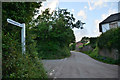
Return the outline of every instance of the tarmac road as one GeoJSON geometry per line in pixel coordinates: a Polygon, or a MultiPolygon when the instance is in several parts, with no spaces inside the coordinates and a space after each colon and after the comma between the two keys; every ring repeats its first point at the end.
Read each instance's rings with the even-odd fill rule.
{"type": "Polygon", "coordinates": [[[71,51],[71,55],[72,54],[69,58],[54,60],[42,60],[43,64],[45,68],[45,70],[49,73],[47,73],[50,78],[118,78],[118,67],[117,65],[113,65],[100,62],[93,59],[87,55],[80,52],[77,52],[71,51]]]}

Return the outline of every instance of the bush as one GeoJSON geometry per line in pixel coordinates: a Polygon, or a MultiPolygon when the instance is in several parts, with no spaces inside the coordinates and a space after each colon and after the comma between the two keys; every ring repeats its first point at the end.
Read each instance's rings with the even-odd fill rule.
{"type": "Polygon", "coordinates": [[[90,40],[90,44],[93,49],[97,48],[96,47],[97,37],[91,37],[90,40]]]}
{"type": "Polygon", "coordinates": [[[93,44],[97,41],[97,37],[90,37],[92,38],[88,38],[90,39],[90,43],[93,44]]]}
{"type": "Polygon", "coordinates": [[[115,60],[111,58],[102,56],[98,54],[99,48],[97,47],[92,51],[88,51],[84,52],[86,51],[82,52],[97,60],[105,63],[112,64],[119,64],[119,60],[115,60]]]}
{"type": "MultiPolygon", "coordinates": [[[[112,29],[111,29],[100,35],[100,37],[98,39],[97,44],[100,49],[105,48],[109,49],[109,50],[113,49],[117,49],[119,54],[120,54],[120,28],[114,28],[112,29]]],[[[119,55],[118,63],[120,63],[120,57],[119,55]]],[[[115,62],[116,62],[116,61],[115,60],[115,62]]]]}
{"type": "Polygon", "coordinates": [[[3,64],[3,78],[47,78],[46,74],[44,70],[43,66],[40,61],[37,57],[34,57],[34,59],[31,58],[30,55],[27,54],[23,55],[22,54],[18,52],[17,54],[14,53],[10,54],[8,59],[6,60],[2,60],[4,61],[3,64]]]}
{"type": "Polygon", "coordinates": [[[39,57],[43,59],[59,59],[64,58],[70,56],[70,52],[68,47],[64,46],[59,46],[61,45],[57,42],[49,41],[50,42],[45,41],[47,42],[41,42],[37,44],[40,46],[37,46],[37,49],[39,53],[38,54],[39,57]]]}
{"type": "MultiPolygon", "coordinates": [[[[51,10],[47,9],[40,15],[39,15],[37,19],[36,20],[36,21],[38,25],[37,25],[31,29],[33,29],[33,32],[36,37],[35,39],[37,43],[37,46],[36,46],[38,53],[39,57],[41,57],[43,59],[53,59],[62,58],[66,57],[70,55],[69,45],[70,43],[74,43],[75,41],[75,37],[73,32],[72,27],[76,27],[74,26],[73,25],[74,19],[73,14],[69,14],[71,13],[66,10],[68,9],[60,9],[56,10],[52,13],[50,15],[49,11],[51,10]]],[[[75,45],[73,45],[72,49],[75,49],[75,45]]]]}
{"type": "Polygon", "coordinates": [[[113,48],[115,49],[119,49],[118,50],[120,54],[120,28],[113,28],[115,29],[111,29],[100,35],[100,37],[98,39],[97,44],[99,48],[106,48],[110,50],[113,48]]]}
{"type": "Polygon", "coordinates": [[[113,48],[114,49],[118,49],[118,50],[120,54],[120,28],[113,28],[115,29],[111,29],[104,33],[99,36],[101,37],[95,38],[90,38],[90,45],[93,46],[91,47],[95,49],[92,51],[83,52],[85,53],[89,55],[89,56],[95,59],[106,63],[113,64],[119,64],[120,62],[120,58],[119,60],[115,60],[111,58],[102,56],[101,57],[98,53],[99,49],[106,48],[110,50],[113,48]]]}
{"type": "Polygon", "coordinates": [[[98,50],[99,50],[97,46],[90,54],[91,57],[98,56],[98,50]]]}
{"type": "MultiPolygon", "coordinates": [[[[24,53],[23,56],[20,49],[21,48],[19,44],[13,40],[13,41],[11,40],[10,42],[6,42],[12,45],[3,46],[3,49],[7,49],[5,50],[9,49],[9,53],[8,51],[3,51],[3,55],[2,60],[3,64],[1,65],[3,66],[2,70],[3,78],[47,78],[47,76],[45,72],[42,64],[35,53],[31,54],[30,55],[27,51],[25,55],[24,53]],[[4,48],[8,46],[9,46],[8,48],[4,48]]],[[[7,36],[6,38],[8,38],[7,36]]]]}
{"type": "Polygon", "coordinates": [[[27,3],[29,2],[7,2],[3,2],[2,11],[2,30],[2,62],[3,62],[2,66],[2,70],[3,78],[46,78],[47,76],[45,72],[41,62],[40,61],[37,56],[37,52],[35,48],[36,44],[34,40],[33,39],[34,35],[30,33],[31,29],[30,27],[34,27],[32,26],[34,25],[30,24],[34,16],[37,11],[37,8],[41,7],[39,2],[27,3]],[[25,23],[26,25],[26,54],[22,55],[21,46],[21,37],[20,32],[21,34],[21,28],[10,24],[7,22],[7,18],[8,18],[12,19],[21,23],[25,23]]]}
{"type": "Polygon", "coordinates": [[[70,50],[75,50],[76,44],[77,43],[73,43],[71,44],[70,44],[69,48],[70,46],[70,50]]]}

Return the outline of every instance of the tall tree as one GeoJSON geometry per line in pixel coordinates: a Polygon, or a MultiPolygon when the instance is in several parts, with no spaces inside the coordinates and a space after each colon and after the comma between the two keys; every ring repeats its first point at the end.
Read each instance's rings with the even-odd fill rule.
{"type": "MultiPolygon", "coordinates": [[[[58,55],[60,50],[64,52],[62,52],[61,51],[61,55],[65,55],[63,54],[62,53],[66,53],[66,51],[61,49],[64,47],[68,47],[65,49],[69,50],[68,49],[69,44],[72,42],[75,42],[75,36],[74,36],[72,28],[76,27],[76,24],[74,24],[75,20],[75,17],[74,19],[73,14],[69,14],[71,13],[66,10],[68,9],[58,9],[58,11],[56,10],[50,14],[49,11],[49,9],[45,9],[47,10],[43,11],[41,15],[39,15],[39,17],[34,21],[36,21],[38,25],[37,24],[34,28],[33,26],[34,30],[35,35],[36,33],[37,47],[38,51],[40,55],[40,56],[44,56],[45,57],[44,55],[51,55],[49,54],[56,56],[54,55],[58,55]]],[[[70,54],[67,51],[68,55],[70,54]]],[[[79,28],[78,25],[77,28],[79,28]]]]}

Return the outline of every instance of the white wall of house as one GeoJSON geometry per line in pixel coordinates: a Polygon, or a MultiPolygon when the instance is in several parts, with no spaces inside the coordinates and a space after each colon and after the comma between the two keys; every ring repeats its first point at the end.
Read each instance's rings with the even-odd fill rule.
{"type": "Polygon", "coordinates": [[[107,24],[103,24],[102,27],[102,31],[103,33],[110,29],[109,24],[108,22],[107,24]]]}
{"type": "Polygon", "coordinates": [[[118,21],[118,27],[120,27],[120,21],[118,21]]]}
{"type": "Polygon", "coordinates": [[[112,28],[115,28],[120,27],[120,21],[116,21],[114,22],[103,24],[102,25],[102,31],[103,33],[112,28]]]}

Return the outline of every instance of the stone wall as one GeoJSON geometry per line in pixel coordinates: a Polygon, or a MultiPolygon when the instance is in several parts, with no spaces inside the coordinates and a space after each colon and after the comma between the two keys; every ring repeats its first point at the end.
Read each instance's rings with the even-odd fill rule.
{"type": "Polygon", "coordinates": [[[76,47],[76,51],[89,51],[94,49],[90,46],[92,45],[88,45],[86,46],[85,46],[81,48],[76,47]]]}
{"type": "Polygon", "coordinates": [[[109,57],[115,60],[117,60],[119,58],[119,54],[117,49],[111,49],[111,51],[107,49],[103,48],[104,49],[99,49],[99,50],[98,54],[102,56],[109,57]]]}

